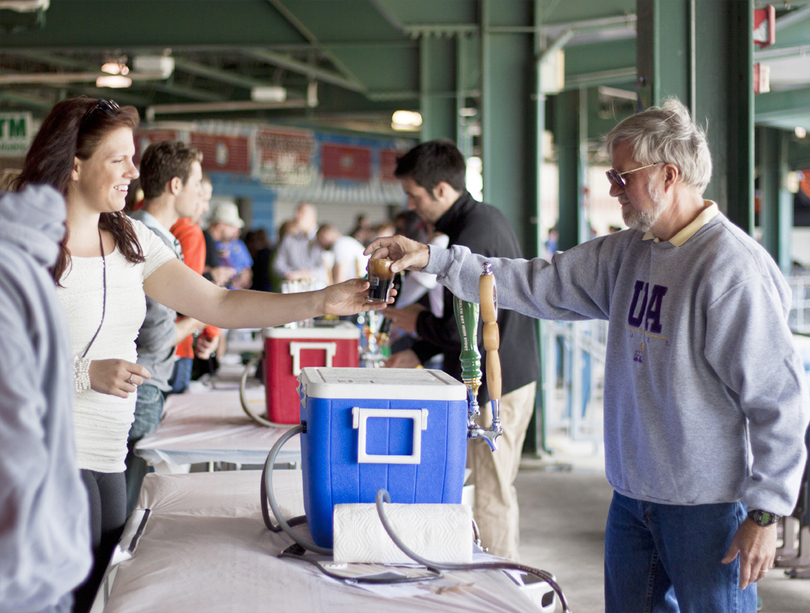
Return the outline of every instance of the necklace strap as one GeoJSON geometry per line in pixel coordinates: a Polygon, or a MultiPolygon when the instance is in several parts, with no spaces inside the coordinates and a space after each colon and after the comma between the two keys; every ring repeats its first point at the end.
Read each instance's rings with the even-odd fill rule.
{"type": "Polygon", "coordinates": [[[100,331],[104,321],[106,309],[106,293],[107,289],[106,276],[106,262],[100,225],[98,230],[101,255],[103,267],[103,293],[102,314],[100,322],[96,331],[82,354],[81,358],[85,358],[86,355],[96,339],[100,331]]]}

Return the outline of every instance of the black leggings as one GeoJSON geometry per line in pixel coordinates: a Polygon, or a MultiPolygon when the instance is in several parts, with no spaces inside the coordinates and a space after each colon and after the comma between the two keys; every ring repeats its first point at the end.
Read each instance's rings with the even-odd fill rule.
{"type": "Polygon", "coordinates": [[[104,473],[81,469],[81,476],[88,493],[90,512],[90,523],[94,560],[92,571],[84,583],[76,589],[74,610],[78,613],[90,610],[114,548],[121,536],[126,519],[126,487],[124,473],[104,473]]]}

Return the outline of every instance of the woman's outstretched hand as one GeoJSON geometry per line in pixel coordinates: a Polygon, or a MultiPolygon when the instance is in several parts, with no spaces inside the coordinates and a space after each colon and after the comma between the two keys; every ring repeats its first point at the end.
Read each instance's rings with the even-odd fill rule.
{"type": "Polygon", "coordinates": [[[374,258],[388,258],[394,262],[391,267],[392,272],[396,273],[406,269],[416,271],[422,270],[428,263],[430,254],[429,247],[425,244],[410,240],[402,236],[376,238],[365,250],[365,255],[370,255],[374,258]]]}
{"type": "Polygon", "coordinates": [[[381,310],[394,302],[393,297],[397,290],[391,290],[391,295],[387,303],[373,303],[367,302],[369,284],[367,280],[359,279],[353,279],[345,282],[333,285],[321,290],[323,298],[323,314],[340,315],[352,315],[363,311],[374,310],[381,310]]]}

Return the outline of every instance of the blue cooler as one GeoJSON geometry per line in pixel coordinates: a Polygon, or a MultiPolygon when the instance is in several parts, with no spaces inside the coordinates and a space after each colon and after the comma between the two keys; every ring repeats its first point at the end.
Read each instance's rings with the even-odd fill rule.
{"type": "Polygon", "coordinates": [[[441,371],[418,369],[379,369],[310,367],[303,369],[299,378],[302,407],[301,420],[307,427],[301,438],[305,509],[312,537],[319,546],[332,547],[334,505],[345,503],[372,503],[380,487],[388,490],[393,503],[460,503],[466,462],[467,430],[467,391],[464,385],[441,371]]]}

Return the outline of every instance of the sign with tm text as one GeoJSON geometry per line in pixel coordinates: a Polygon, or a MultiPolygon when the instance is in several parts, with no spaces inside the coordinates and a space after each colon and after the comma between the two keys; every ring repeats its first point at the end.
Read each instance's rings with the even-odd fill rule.
{"type": "Polygon", "coordinates": [[[22,112],[20,113],[0,113],[0,157],[24,157],[27,151],[33,135],[32,117],[31,113],[22,112]]]}

